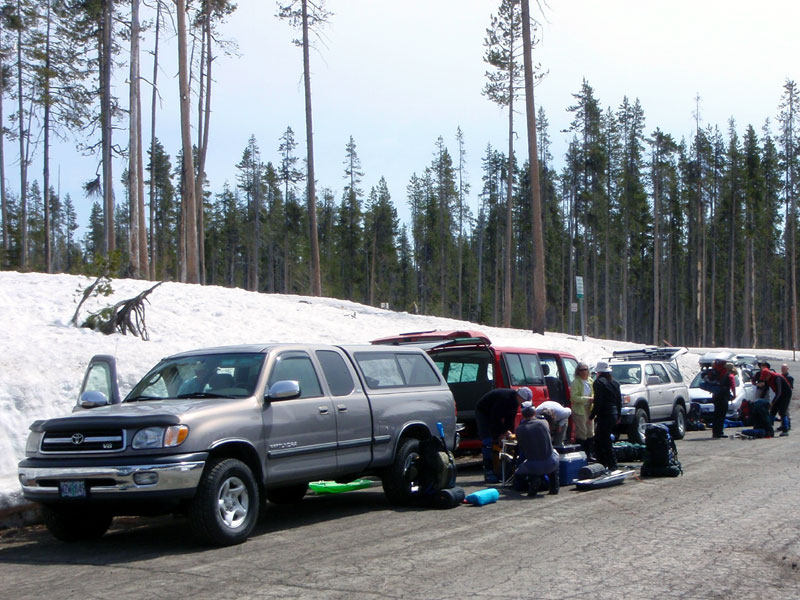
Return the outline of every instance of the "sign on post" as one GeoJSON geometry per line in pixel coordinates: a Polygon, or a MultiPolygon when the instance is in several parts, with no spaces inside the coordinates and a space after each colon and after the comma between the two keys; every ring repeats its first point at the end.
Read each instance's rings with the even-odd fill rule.
{"type": "Polygon", "coordinates": [[[576,296],[579,302],[580,306],[580,314],[581,334],[582,340],[586,341],[585,340],[584,318],[583,303],[584,294],[583,277],[581,276],[576,276],[576,296]]]}

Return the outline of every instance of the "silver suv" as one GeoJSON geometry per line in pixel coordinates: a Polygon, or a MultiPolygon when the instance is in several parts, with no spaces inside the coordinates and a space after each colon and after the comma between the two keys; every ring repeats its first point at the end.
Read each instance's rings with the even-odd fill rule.
{"type": "Polygon", "coordinates": [[[644,444],[644,432],[647,422],[672,421],[671,431],[674,439],[683,439],[686,429],[686,417],[690,401],[689,390],[675,361],[676,357],[687,352],[685,348],[646,347],[638,350],[616,351],[609,361],[614,379],[620,383],[622,396],[622,405],[620,428],[627,433],[630,442],[644,444]]]}

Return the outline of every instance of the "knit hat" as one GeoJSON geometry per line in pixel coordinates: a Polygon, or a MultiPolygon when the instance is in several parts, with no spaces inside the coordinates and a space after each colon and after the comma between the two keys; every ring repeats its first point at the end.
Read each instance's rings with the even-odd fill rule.
{"type": "Polygon", "coordinates": [[[531,402],[533,395],[531,390],[527,387],[521,387],[516,390],[517,395],[525,402],[531,402]]]}
{"type": "Polygon", "coordinates": [[[522,403],[521,408],[522,416],[525,418],[529,418],[535,416],[535,409],[532,402],[527,401],[522,403]]]}

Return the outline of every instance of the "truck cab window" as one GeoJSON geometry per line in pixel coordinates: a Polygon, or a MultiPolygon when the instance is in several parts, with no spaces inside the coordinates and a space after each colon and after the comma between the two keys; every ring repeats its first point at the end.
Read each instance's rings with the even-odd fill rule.
{"type": "Polygon", "coordinates": [[[320,383],[313,365],[309,357],[303,353],[293,353],[280,356],[274,366],[267,386],[271,386],[278,381],[291,380],[298,381],[300,388],[300,398],[318,397],[322,395],[320,383]]]}

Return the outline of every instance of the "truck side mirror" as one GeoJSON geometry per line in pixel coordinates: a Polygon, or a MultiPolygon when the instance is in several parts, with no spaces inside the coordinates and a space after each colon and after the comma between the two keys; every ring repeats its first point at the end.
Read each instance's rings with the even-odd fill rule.
{"type": "Polygon", "coordinates": [[[82,408],[88,409],[106,405],[109,403],[106,395],[102,392],[95,390],[84,391],[81,395],[79,403],[82,408]]]}
{"type": "Polygon", "coordinates": [[[266,400],[275,400],[290,399],[299,397],[301,392],[299,382],[295,380],[282,380],[274,383],[270,388],[266,397],[266,400]]]}
{"type": "Polygon", "coordinates": [[[647,384],[648,386],[661,384],[661,382],[660,378],[656,375],[651,375],[647,377],[647,384]]]}

